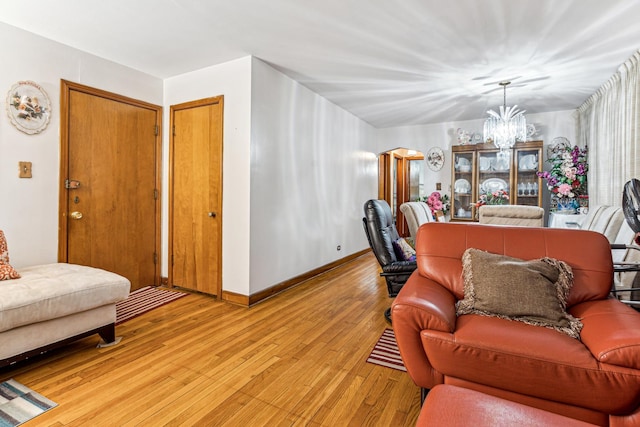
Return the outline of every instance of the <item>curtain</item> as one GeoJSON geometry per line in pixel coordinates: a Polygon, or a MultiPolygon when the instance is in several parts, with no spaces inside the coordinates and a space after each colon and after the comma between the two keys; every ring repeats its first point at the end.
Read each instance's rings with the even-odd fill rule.
{"type": "Polygon", "coordinates": [[[610,79],[578,108],[577,133],[579,140],[578,145],[589,147],[589,166],[588,179],[589,201],[590,206],[601,205],[621,206],[623,185],[632,178],[640,178],[640,51],[638,51],[626,61],[610,79]]]}

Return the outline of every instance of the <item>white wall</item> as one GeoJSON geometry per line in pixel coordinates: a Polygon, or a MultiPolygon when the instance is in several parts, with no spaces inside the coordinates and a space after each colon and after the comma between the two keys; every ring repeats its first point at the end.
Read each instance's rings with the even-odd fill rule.
{"type": "MultiPolygon", "coordinates": [[[[222,272],[223,290],[250,296],[249,279],[249,231],[250,215],[249,202],[250,186],[251,90],[251,56],[236,60],[167,79],[164,83],[164,116],[163,167],[164,171],[163,192],[162,260],[167,260],[168,246],[168,164],[169,124],[170,106],[182,103],[220,95],[224,95],[223,130],[223,200],[222,219],[223,223],[222,272]]],[[[167,263],[163,261],[162,274],[165,278],[168,274],[167,263]]]]}
{"type": "MultiPolygon", "coordinates": [[[[414,148],[426,153],[431,146],[441,146],[447,154],[445,165],[438,174],[426,168],[426,189],[432,192],[439,181],[446,192],[450,184],[450,146],[456,143],[455,130],[460,127],[472,132],[481,130],[483,120],[386,129],[375,129],[257,59],[248,57],[163,80],[156,78],[1,23],[0,38],[15,41],[4,45],[5,66],[0,68],[0,88],[7,90],[18,80],[33,80],[44,88],[51,99],[53,110],[50,126],[40,134],[28,136],[14,128],[4,114],[0,115],[0,225],[7,235],[13,264],[18,267],[57,261],[58,240],[59,134],[59,104],[60,78],[164,106],[162,216],[162,275],[167,276],[168,193],[167,184],[169,105],[224,94],[223,213],[223,290],[249,295],[368,247],[361,225],[362,207],[367,199],[377,197],[377,153],[398,147],[414,148]],[[33,162],[33,179],[18,179],[18,161],[33,162]]],[[[555,136],[564,136],[575,142],[575,122],[572,111],[526,116],[541,129],[540,138],[549,143],[555,136]]]]}
{"type": "Polygon", "coordinates": [[[251,168],[251,220],[250,231],[251,281],[250,292],[254,293],[366,248],[368,244],[362,226],[363,207],[366,200],[377,197],[377,169],[375,129],[366,123],[259,60],[254,58],[252,75],[251,168]]]}
{"type": "Polygon", "coordinates": [[[158,105],[162,104],[162,80],[4,24],[0,22],[0,37],[3,41],[3,65],[0,69],[0,97],[3,107],[0,116],[0,227],[7,236],[12,264],[18,267],[57,261],[58,237],[58,196],[60,181],[59,174],[60,80],[63,79],[124,95],[158,105]],[[37,135],[26,135],[12,126],[4,110],[5,97],[12,85],[21,80],[33,80],[47,92],[52,104],[51,120],[47,129],[37,135]],[[18,161],[30,161],[33,165],[33,179],[18,179],[18,161]]]}
{"type": "MultiPolygon", "coordinates": [[[[461,128],[471,133],[482,132],[484,119],[467,121],[449,122],[429,125],[389,128],[377,130],[377,152],[384,152],[399,147],[417,150],[426,155],[430,147],[439,146],[445,153],[445,163],[442,169],[436,173],[425,167],[425,189],[427,194],[435,191],[437,182],[442,183],[442,192],[450,194],[451,176],[451,145],[458,145],[457,134],[457,129],[461,128]]],[[[543,140],[546,147],[554,138],[562,136],[568,138],[572,144],[577,144],[575,110],[533,114],[526,114],[527,122],[535,125],[538,131],[534,139],[543,140]]],[[[548,211],[549,194],[545,187],[547,193],[543,194],[543,207],[548,211]]]]}

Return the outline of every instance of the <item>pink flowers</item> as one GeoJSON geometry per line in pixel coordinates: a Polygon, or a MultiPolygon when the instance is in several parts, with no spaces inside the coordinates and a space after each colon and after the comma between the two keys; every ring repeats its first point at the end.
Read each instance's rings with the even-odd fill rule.
{"type": "Polygon", "coordinates": [[[565,176],[570,180],[573,181],[576,179],[577,168],[573,167],[565,167],[563,171],[565,176]]]}
{"type": "Polygon", "coordinates": [[[478,208],[483,205],[502,205],[509,204],[509,194],[504,190],[500,190],[493,192],[480,195],[480,199],[475,203],[475,207],[478,208]]]}
{"type": "Polygon", "coordinates": [[[434,212],[442,209],[443,205],[441,200],[440,199],[440,194],[438,193],[433,193],[428,197],[427,202],[428,206],[431,208],[432,212],[434,212]]]}
{"type": "Polygon", "coordinates": [[[558,194],[567,197],[571,198],[575,196],[572,191],[572,186],[568,184],[564,183],[563,183],[558,186],[557,190],[558,194]]]}
{"type": "Polygon", "coordinates": [[[442,196],[439,192],[435,191],[427,198],[426,202],[430,209],[433,214],[438,211],[442,211],[446,214],[448,210],[448,200],[449,200],[447,195],[442,196]]]}

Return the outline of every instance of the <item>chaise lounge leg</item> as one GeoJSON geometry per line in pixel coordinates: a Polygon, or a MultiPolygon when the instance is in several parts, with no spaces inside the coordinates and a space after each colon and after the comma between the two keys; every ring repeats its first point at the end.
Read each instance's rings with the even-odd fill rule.
{"type": "Polygon", "coordinates": [[[98,333],[105,343],[111,343],[115,341],[115,323],[111,323],[113,324],[106,325],[100,328],[98,332],[98,333]]]}

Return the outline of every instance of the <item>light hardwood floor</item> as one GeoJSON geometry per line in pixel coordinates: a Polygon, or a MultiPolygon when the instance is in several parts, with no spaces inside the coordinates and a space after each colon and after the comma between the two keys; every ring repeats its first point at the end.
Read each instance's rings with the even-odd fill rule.
{"type": "Polygon", "coordinates": [[[56,402],[60,405],[30,422],[26,426],[149,426],[172,425],[229,426],[414,426],[420,409],[420,393],[406,373],[367,363],[366,358],[387,325],[382,313],[391,303],[375,257],[369,253],[250,308],[240,307],[199,294],[193,294],[117,326],[116,333],[124,338],[118,346],[96,350],[97,336],[86,338],[42,358],[11,369],[0,370],[0,380],[14,378],[56,402]]]}

